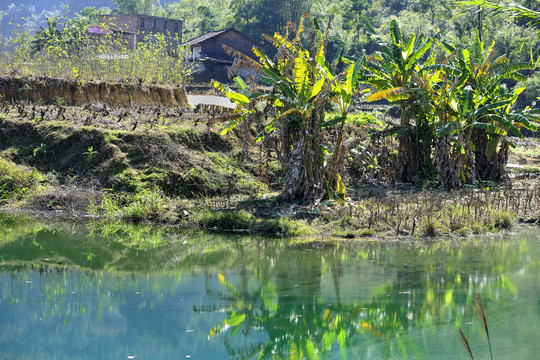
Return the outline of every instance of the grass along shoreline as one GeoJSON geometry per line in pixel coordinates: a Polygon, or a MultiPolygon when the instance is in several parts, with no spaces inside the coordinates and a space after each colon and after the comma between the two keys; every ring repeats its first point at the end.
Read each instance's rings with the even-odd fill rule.
{"type": "Polygon", "coordinates": [[[106,223],[133,223],[156,224],[190,230],[205,230],[287,237],[306,237],[322,235],[350,239],[359,238],[392,239],[458,237],[508,230],[518,223],[538,223],[540,219],[540,183],[535,181],[487,190],[470,189],[448,193],[431,190],[392,190],[385,194],[379,194],[345,202],[326,201],[317,206],[303,206],[291,204],[279,204],[274,199],[254,199],[248,196],[236,196],[229,198],[218,197],[195,199],[182,199],[165,197],[160,191],[145,191],[129,195],[93,192],[88,189],[72,189],[72,195],[68,190],[62,202],[58,196],[44,207],[38,207],[30,194],[16,202],[4,203],[0,211],[14,212],[21,211],[34,216],[96,221],[106,223]],[[86,199],[89,203],[86,209],[80,208],[80,194],[94,195],[86,199]]]}

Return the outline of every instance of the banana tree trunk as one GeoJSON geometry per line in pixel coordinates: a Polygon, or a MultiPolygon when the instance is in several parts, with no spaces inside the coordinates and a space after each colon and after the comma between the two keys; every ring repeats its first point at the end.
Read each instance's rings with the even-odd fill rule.
{"type": "MultiPolygon", "coordinates": [[[[400,180],[405,183],[411,183],[416,184],[420,183],[424,180],[430,180],[434,178],[435,169],[431,158],[432,154],[433,136],[434,131],[431,127],[427,119],[417,116],[412,125],[410,121],[402,121],[402,127],[408,126],[408,128],[399,140],[399,146],[398,157],[400,168],[400,180]]],[[[403,117],[407,113],[407,109],[403,109],[403,117]]]]}
{"type": "Polygon", "coordinates": [[[303,132],[295,143],[290,155],[288,163],[285,168],[285,185],[280,197],[285,202],[299,201],[305,203],[316,202],[323,196],[324,192],[322,184],[322,178],[318,161],[320,149],[316,142],[316,136],[310,136],[307,132],[303,132]]]}
{"type": "Polygon", "coordinates": [[[437,138],[435,149],[434,161],[437,173],[437,182],[443,190],[450,190],[460,188],[462,184],[460,176],[460,168],[461,170],[460,162],[462,161],[462,157],[453,153],[449,135],[445,135],[437,138]]]}
{"type": "Polygon", "coordinates": [[[506,173],[505,169],[508,159],[509,146],[507,141],[504,139],[499,147],[489,151],[488,144],[489,140],[487,132],[482,129],[474,129],[473,134],[473,142],[475,146],[474,159],[476,170],[479,180],[501,181],[504,177],[506,173]]]}
{"type": "MultiPolygon", "coordinates": [[[[406,183],[411,183],[418,182],[414,175],[417,171],[417,164],[414,158],[415,157],[412,151],[412,139],[410,127],[399,139],[398,153],[399,175],[399,181],[406,183]]],[[[410,126],[410,120],[408,116],[408,109],[405,107],[401,107],[401,115],[400,124],[402,128],[410,126]]]]}

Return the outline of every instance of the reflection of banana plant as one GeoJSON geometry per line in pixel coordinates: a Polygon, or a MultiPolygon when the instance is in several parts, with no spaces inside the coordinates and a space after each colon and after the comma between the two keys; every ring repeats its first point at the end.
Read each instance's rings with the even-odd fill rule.
{"type": "MultiPolygon", "coordinates": [[[[211,308],[212,312],[227,310],[228,317],[210,331],[209,336],[225,335],[224,342],[230,354],[243,359],[253,358],[264,359],[281,358],[300,359],[305,358],[316,359],[329,351],[334,343],[339,343],[342,358],[346,358],[346,344],[357,331],[355,322],[362,310],[360,306],[339,304],[329,307],[320,299],[320,289],[323,264],[321,259],[315,260],[311,267],[315,271],[307,278],[301,269],[287,268],[258,268],[254,273],[256,281],[248,279],[250,275],[243,270],[237,285],[226,279],[223,274],[217,274],[221,285],[226,289],[225,293],[215,292],[208,288],[207,292],[230,304],[230,307],[211,308]],[[265,342],[252,345],[239,349],[233,347],[233,338],[241,333],[247,336],[254,331],[265,331],[269,339],[265,342]],[[283,293],[283,288],[296,288],[301,297],[283,293]]],[[[331,256],[329,260],[330,268],[334,274],[339,274],[340,258],[331,256]]],[[[336,291],[340,291],[339,276],[334,276],[336,291]]],[[[295,261],[288,257],[282,260],[295,261]]]]}
{"type": "MultiPolygon", "coordinates": [[[[449,263],[439,263],[440,255],[457,249],[443,243],[426,248],[414,269],[400,266],[399,259],[386,258],[376,247],[366,249],[358,254],[358,258],[385,268],[390,263],[398,267],[395,281],[390,281],[374,290],[365,302],[344,304],[341,296],[343,260],[347,254],[337,249],[307,258],[303,254],[301,261],[294,255],[282,253],[277,257],[259,263],[253,271],[242,268],[238,277],[228,276],[222,273],[218,274],[220,292],[207,281],[207,293],[227,305],[202,308],[197,311],[226,312],[228,317],[209,332],[210,337],[222,337],[230,355],[243,359],[326,358],[331,351],[336,352],[338,347],[343,359],[350,353],[349,345],[360,342],[355,339],[361,336],[369,344],[384,344],[386,354],[399,353],[404,356],[424,354],[420,344],[403,335],[402,331],[413,328],[426,329],[449,320],[457,329],[466,322],[464,309],[476,303],[475,289],[482,288],[484,299],[491,300],[496,292],[504,291],[514,295],[516,288],[505,275],[500,275],[487,282],[480,275],[478,280],[462,274],[469,273],[491,274],[493,266],[500,266],[499,255],[513,250],[502,245],[492,252],[488,260],[482,261],[486,253],[478,251],[479,263],[486,263],[485,267],[478,269],[476,263],[472,264],[474,270],[468,266],[471,254],[457,256],[456,261],[449,263]],[[331,273],[337,297],[330,305],[322,301],[321,283],[331,273]],[[237,336],[251,337],[255,333],[268,335],[266,341],[239,347],[237,336]]],[[[408,259],[410,254],[418,256],[418,249],[400,251],[399,258],[408,259]]]]}

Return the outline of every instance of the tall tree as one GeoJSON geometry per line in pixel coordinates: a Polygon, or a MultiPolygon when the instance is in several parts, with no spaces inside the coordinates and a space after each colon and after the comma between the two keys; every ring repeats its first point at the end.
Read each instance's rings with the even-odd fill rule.
{"type": "Polygon", "coordinates": [[[231,9],[229,8],[230,0],[183,0],[181,3],[175,2],[167,4],[163,11],[163,16],[171,18],[182,19],[184,23],[183,28],[183,35],[185,39],[190,39],[210,31],[232,27],[230,20],[231,9]]]}
{"type": "Polygon", "coordinates": [[[113,0],[116,6],[115,12],[122,14],[138,13],[139,14],[154,15],[158,8],[158,0],[113,0]]]}
{"type": "Polygon", "coordinates": [[[372,5],[373,0],[354,0],[342,2],[343,8],[344,28],[346,30],[351,29],[358,33],[364,28],[363,24],[365,21],[365,11],[369,9],[372,5]]]}
{"type": "Polygon", "coordinates": [[[312,0],[232,0],[231,4],[237,24],[241,26],[242,30],[257,40],[264,34],[272,34],[275,32],[284,32],[286,26],[288,22],[298,18],[304,13],[310,11],[312,0]]]}

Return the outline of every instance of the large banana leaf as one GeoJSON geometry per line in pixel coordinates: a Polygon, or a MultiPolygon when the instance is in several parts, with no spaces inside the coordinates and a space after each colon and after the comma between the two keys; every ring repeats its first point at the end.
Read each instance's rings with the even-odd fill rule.
{"type": "Polygon", "coordinates": [[[473,122],[472,125],[477,128],[485,130],[489,133],[494,134],[505,136],[507,135],[507,131],[495,125],[488,123],[477,122],[473,122]]]}
{"type": "Polygon", "coordinates": [[[474,106],[473,101],[474,103],[474,91],[469,87],[464,89],[461,93],[460,100],[458,107],[459,114],[461,118],[467,118],[472,111],[474,106]]]}
{"type": "Polygon", "coordinates": [[[322,123],[320,127],[323,128],[336,125],[345,121],[346,119],[346,117],[340,116],[336,117],[335,117],[323,123],[322,123]]]}
{"type": "Polygon", "coordinates": [[[365,57],[362,56],[361,58],[356,61],[353,65],[349,67],[346,78],[345,87],[346,92],[348,95],[352,95],[356,86],[355,85],[357,79],[362,65],[363,65],[365,61],[365,57]]]}
{"type": "Polygon", "coordinates": [[[402,42],[402,36],[401,31],[396,21],[394,20],[392,20],[390,24],[390,33],[392,41],[394,44],[399,46],[402,42]]]}
{"type": "Polygon", "coordinates": [[[402,57],[405,61],[410,58],[413,53],[414,49],[415,42],[416,38],[415,34],[412,34],[409,40],[409,41],[402,52],[402,57]]]}
{"type": "Polygon", "coordinates": [[[237,117],[233,119],[228,123],[226,125],[220,132],[219,134],[222,135],[224,135],[228,133],[234,129],[237,125],[244,121],[246,114],[238,114],[238,117],[237,117]]]}
{"type": "Polygon", "coordinates": [[[519,129],[508,117],[499,115],[500,114],[494,114],[490,116],[490,117],[493,123],[497,125],[500,128],[506,129],[511,132],[516,136],[520,138],[524,138],[519,129]]]}
{"type": "Polygon", "coordinates": [[[366,98],[366,102],[370,102],[382,100],[387,100],[391,102],[394,102],[407,99],[411,96],[407,92],[407,90],[403,87],[396,87],[388,89],[382,90],[371,94],[366,98]]]}
{"type": "Polygon", "coordinates": [[[536,68],[536,64],[531,63],[527,62],[519,62],[517,63],[512,63],[505,66],[497,72],[496,77],[503,79],[511,77],[512,78],[519,81],[526,81],[528,78],[516,72],[523,70],[533,70],[536,68]]]}
{"type": "Polygon", "coordinates": [[[488,114],[493,113],[494,110],[500,109],[505,107],[511,104],[511,100],[503,100],[501,101],[496,102],[489,104],[487,104],[475,110],[470,116],[473,119],[478,119],[488,114]]]}
{"type": "Polygon", "coordinates": [[[456,121],[450,121],[439,126],[436,132],[437,136],[438,136],[442,137],[452,133],[458,129],[459,129],[459,123],[456,121]]]}
{"type": "Polygon", "coordinates": [[[297,94],[304,94],[306,89],[310,86],[310,76],[308,67],[308,63],[309,53],[306,51],[299,51],[296,56],[294,60],[294,88],[297,94]]]}

